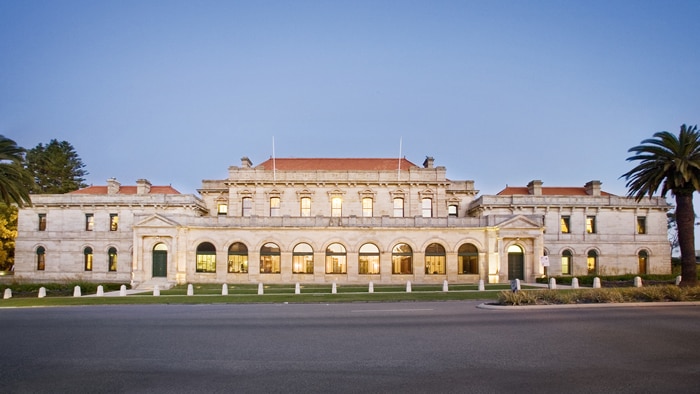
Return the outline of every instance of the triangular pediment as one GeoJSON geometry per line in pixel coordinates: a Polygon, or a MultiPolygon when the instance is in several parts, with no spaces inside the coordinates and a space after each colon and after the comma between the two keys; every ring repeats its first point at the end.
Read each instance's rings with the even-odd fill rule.
{"type": "Polygon", "coordinates": [[[144,219],[137,223],[136,223],[134,227],[167,227],[180,226],[180,224],[175,221],[163,216],[158,214],[154,214],[144,219]]]}
{"type": "Polygon", "coordinates": [[[522,215],[518,215],[503,221],[496,225],[502,229],[511,229],[515,228],[519,229],[528,228],[536,228],[538,229],[544,226],[522,215]]]}

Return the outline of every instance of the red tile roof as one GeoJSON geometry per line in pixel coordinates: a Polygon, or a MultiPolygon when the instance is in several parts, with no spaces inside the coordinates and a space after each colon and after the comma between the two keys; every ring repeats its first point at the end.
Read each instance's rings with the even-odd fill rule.
{"type": "MultiPolygon", "coordinates": [[[[71,192],[68,194],[77,194],[100,195],[108,195],[108,186],[90,186],[88,187],[71,192]]],[[[182,194],[175,189],[171,186],[151,186],[149,194],[182,194]]],[[[137,195],[137,186],[121,186],[117,194],[124,195],[137,195]]]]}
{"type": "MultiPolygon", "coordinates": [[[[315,170],[348,171],[385,171],[389,170],[394,171],[399,169],[399,160],[400,162],[400,169],[404,170],[417,165],[404,158],[400,159],[396,158],[276,158],[274,161],[274,169],[282,171],[311,171],[315,170]]],[[[267,170],[273,170],[273,159],[271,158],[255,167],[267,170]]]]}
{"type": "MultiPolygon", "coordinates": [[[[583,196],[588,195],[585,187],[542,187],[542,195],[557,196],[576,196],[578,195],[583,196]]],[[[529,195],[528,188],[526,187],[516,187],[508,186],[504,189],[496,194],[499,195],[529,195]]],[[[602,191],[601,192],[601,196],[611,196],[612,194],[602,191]]]]}

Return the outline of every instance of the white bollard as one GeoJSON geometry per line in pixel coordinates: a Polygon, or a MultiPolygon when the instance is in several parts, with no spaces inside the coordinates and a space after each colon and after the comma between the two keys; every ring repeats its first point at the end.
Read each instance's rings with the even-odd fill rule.
{"type": "Polygon", "coordinates": [[[557,288],[556,279],[553,277],[551,277],[549,283],[549,288],[551,289],[555,289],[557,288]]]}
{"type": "Polygon", "coordinates": [[[222,290],[221,294],[224,295],[228,295],[228,288],[227,284],[223,284],[222,286],[222,290]]]}
{"type": "Polygon", "coordinates": [[[444,292],[448,292],[448,281],[446,280],[444,280],[443,285],[442,291],[444,292]]]}
{"type": "Polygon", "coordinates": [[[40,287],[38,294],[38,298],[42,298],[46,297],[46,291],[45,287],[40,287]]]}
{"type": "Polygon", "coordinates": [[[332,284],[332,294],[336,294],[337,292],[337,286],[335,280],[332,284]]]}
{"type": "Polygon", "coordinates": [[[160,290],[158,285],[155,285],[153,291],[153,296],[160,296],[160,290]]]}
{"type": "Polygon", "coordinates": [[[593,281],[593,288],[601,288],[601,284],[600,279],[599,277],[595,277],[593,281]]]}
{"type": "Polygon", "coordinates": [[[126,287],[125,285],[121,285],[120,288],[120,292],[119,296],[123,296],[122,297],[127,295],[126,292],[126,287]]]}
{"type": "Polygon", "coordinates": [[[194,294],[193,286],[192,284],[188,284],[187,291],[187,296],[193,296],[194,294]]]}
{"type": "Polygon", "coordinates": [[[634,279],[634,287],[642,287],[642,281],[641,277],[637,276],[634,279]]]}
{"type": "Polygon", "coordinates": [[[295,285],[295,294],[300,294],[300,284],[297,282],[295,285]]]}
{"type": "Polygon", "coordinates": [[[104,296],[104,289],[102,285],[98,285],[96,293],[96,296],[104,296]]]}
{"type": "Polygon", "coordinates": [[[572,281],[571,285],[573,289],[578,289],[579,287],[579,283],[578,278],[574,277],[573,279],[572,277],[572,281]]]}
{"type": "Polygon", "coordinates": [[[75,286],[74,289],[73,297],[81,297],[81,290],[80,286],[75,286]]]}
{"type": "Polygon", "coordinates": [[[675,278],[675,282],[676,286],[679,286],[682,280],[682,278],[680,275],[675,278]]]}
{"type": "Polygon", "coordinates": [[[8,299],[12,298],[12,292],[10,288],[6,288],[4,292],[3,299],[8,299]]]}
{"type": "Polygon", "coordinates": [[[478,289],[479,291],[483,291],[485,290],[485,286],[484,281],[483,279],[480,279],[478,283],[478,289]]]}
{"type": "Polygon", "coordinates": [[[516,279],[516,288],[519,292],[521,289],[521,283],[520,279],[516,279]]]}
{"type": "Polygon", "coordinates": [[[409,281],[407,281],[406,286],[406,292],[408,293],[412,292],[411,282],[409,281]]]}
{"type": "Polygon", "coordinates": [[[370,281],[369,284],[368,292],[371,293],[375,292],[374,291],[374,286],[372,281],[370,281]]]}
{"type": "Polygon", "coordinates": [[[264,294],[264,290],[263,285],[262,283],[259,283],[258,288],[258,295],[262,295],[264,294]]]}

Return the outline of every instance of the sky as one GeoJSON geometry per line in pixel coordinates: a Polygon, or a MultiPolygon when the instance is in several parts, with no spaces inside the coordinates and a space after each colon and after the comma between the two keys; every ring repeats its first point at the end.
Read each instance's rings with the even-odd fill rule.
{"type": "Polygon", "coordinates": [[[87,184],[104,185],[111,176],[127,186],[144,177],[156,185],[170,184],[183,193],[196,193],[203,179],[226,179],[228,168],[246,155],[256,165],[271,157],[366,157],[405,157],[420,166],[428,155],[455,180],[473,180],[482,194],[495,194],[507,185],[522,186],[537,178],[547,186],[582,186],[590,180],[601,180],[603,190],[620,196],[627,193],[622,175],[633,167],[627,150],[662,129],[677,133],[681,124],[700,125],[700,2],[679,0],[485,1],[334,1],[188,1],[0,0],[0,132],[27,149],[54,139],[71,142],[85,165],[87,184]]]}

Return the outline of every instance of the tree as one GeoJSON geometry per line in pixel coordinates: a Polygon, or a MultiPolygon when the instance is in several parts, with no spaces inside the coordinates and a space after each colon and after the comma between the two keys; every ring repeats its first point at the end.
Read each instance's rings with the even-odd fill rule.
{"type": "Polygon", "coordinates": [[[31,184],[31,174],[23,167],[25,150],[17,145],[13,140],[0,135],[0,201],[8,205],[15,204],[21,207],[31,204],[29,193],[29,188],[31,184]]]}
{"type": "Polygon", "coordinates": [[[13,269],[14,261],[15,239],[17,235],[17,226],[18,208],[13,205],[7,205],[3,203],[0,203],[0,271],[8,271],[13,269]]]}
{"type": "Polygon", "coordinates": [[[31,193],[40,194],[61,194],[73,191],[88,186],[84,182],[84,176],[88,174],[82,161],[71,144],[65,141],[58,142],[55,138],[48,145],[39,144],[34,148],[28,151],[26,157],[26,164],[34,179],[34,186],[31,193]]]}
{"type": "Polygon", "coordinates": [[[643,140],[640,145],[631,148],[627,151],[635,153],[626,161],[639,161],[638,165],[622,176],[627,179],[628,196],[635,197],[636,201],[640,201],[646,196],[651,197],[660,187],[662,198],[670,191],[674,195],[676,204],[675,214],[681,258],[681,286],[697,286],[698,282],[697,277],[695,254],[693,193],[700,190],[700,135],[697,130],[697,126],[689,127],[683,124],[677,136],[667,131],[656,132],[652,138],[643,140]]]}

